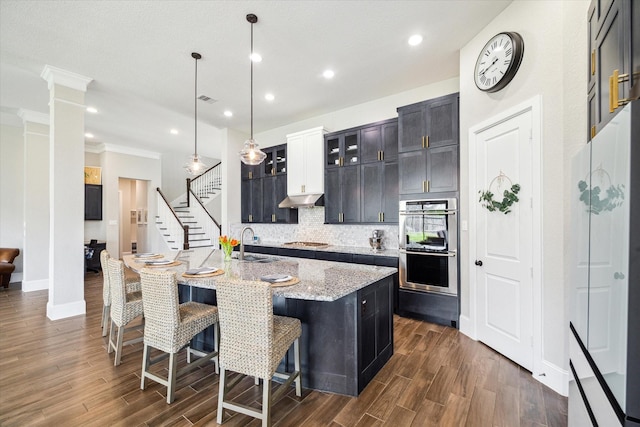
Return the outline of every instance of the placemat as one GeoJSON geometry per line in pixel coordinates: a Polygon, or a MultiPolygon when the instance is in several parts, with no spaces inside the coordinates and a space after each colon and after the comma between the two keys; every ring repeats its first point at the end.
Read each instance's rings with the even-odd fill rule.
{"type": "Polygon", "coordinates": [[[271,287],[279,287],[290,286],[296,284],[300,282],[300,279],[297,277],[293,277],[289,280],[284,282],[277,282],[273,283],[269,282],[266,283],[270,283],[271,287]]]}
{"type": "Polygon", "coordinates": [[[176,266],[181,264],[183,262],[178,261],[174,261],[170,263],[166,264],[152,265],[154,264],[146,264],[143,260],[140,264],[148,268],[163,268],[176,266]]]}
{"type": "Polygon", "coordinates": [[[204,274],[189,274],[183,273],[182,276],[186,278],[206,278],[216,276],[223,274],[224,274],[224,270],[220,269],[210,273],[204,274]]]}

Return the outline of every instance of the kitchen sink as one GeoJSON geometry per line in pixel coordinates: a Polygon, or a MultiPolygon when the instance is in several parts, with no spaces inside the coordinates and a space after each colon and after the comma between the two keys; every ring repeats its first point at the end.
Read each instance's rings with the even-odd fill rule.
{"type": "Polygon", "coordinates": [[[245,255],[243,260],[241,261],[252,262],[268,263],[271,262],[276,261],[277,259],[269,257],[264,257],[247,254],[249,255],[245,255]]]}

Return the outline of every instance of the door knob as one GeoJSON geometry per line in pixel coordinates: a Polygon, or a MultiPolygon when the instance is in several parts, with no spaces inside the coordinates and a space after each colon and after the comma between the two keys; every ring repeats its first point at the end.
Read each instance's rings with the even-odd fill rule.
{"type": "Polygon", "coordinates": [[[480,260],[476,260],[475,263],[476,266],[482,266],[483,264],[484,263],[480,260]]]}

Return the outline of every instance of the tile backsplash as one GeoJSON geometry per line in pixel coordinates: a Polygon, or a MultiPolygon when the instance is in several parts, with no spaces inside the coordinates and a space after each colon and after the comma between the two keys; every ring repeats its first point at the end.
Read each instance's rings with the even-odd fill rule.
{"type": "Polygon", "coordinates": [[[398,249],[398,225],[371,224],[367,225],[340,225],[324,224],[324,207],[315,207],[313,208],[300,208],[298,214],[299,224],[249,224],[235,223],[230,225],[228,232],[233,238],[239,238],[242,228],[247,225],[251,227],[262,243],[275,243],[280,244],[293,241],[302,241],[319,242],[334,245],[356,247],[369,247],[369,239],[374,229],[383,230],[383,249],[398,249]]]}

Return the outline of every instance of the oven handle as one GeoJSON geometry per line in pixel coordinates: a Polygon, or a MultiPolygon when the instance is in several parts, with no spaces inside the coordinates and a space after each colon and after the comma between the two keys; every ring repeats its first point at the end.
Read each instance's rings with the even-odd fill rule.
{"type": "Polygon", "coordinates": [[[403,254],[421,255],[424,256],[434,256],[451,257],[455,257],[457,252],[453,251],[452,251],[444,253],[428,252],[412,251],[408,251],[404,249],[400,249],[399,252],[403,254]]]}
{"type": "Polygon", "coordinates": [[[399,211],[399,215],[404,216],[414,216],[435,215],[453,215],[457,214],[457,210],[448,210],[430,211],[426,210],[424,211],[399,211]]]}

